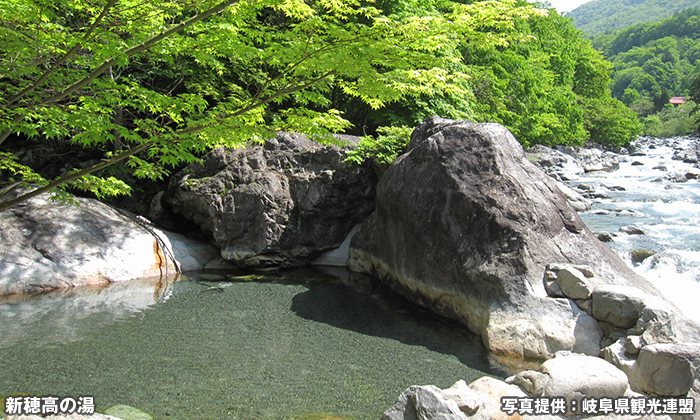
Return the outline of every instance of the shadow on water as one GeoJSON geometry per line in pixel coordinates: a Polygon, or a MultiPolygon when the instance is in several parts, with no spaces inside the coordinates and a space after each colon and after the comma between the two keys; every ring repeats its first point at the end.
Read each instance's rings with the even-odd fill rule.
{"type": "Polygon", "coordinates": [[[0,299],[0,394],[27,393],[35,395],[94,396],[98,411],[115,404],[128,404],[153,414],[156,419],[190,419],[285,420],[304,413],[337,413],[359,420],[375,420],[396,401],[397,396],[410,385],[434,384],[444,389],[460,379],[470,382],[490,372],[486,353],[478,338],[458,326],[412,305],[370,281],[356,282],[344,269],[330,274],[314,269],[297,269],[276,273],[260,274],[221,272],[191,273],[188,280],[164,284],[148,280],[118,283],[102,287],[87,287],[40,295],[0,299]]]}
{"type": "Polygon", "coordinates": [[[369,279],[365,277],[362,292],[350,289],[346,284],[326,283],[311,285],[307,291],[293,297],[291,309],[294,313],[302,318],[367,335],[392,339],[410,346],[420,346],[439,353],[456,356],[459,361],[472,368],[498,375],[488,364],[486,350],[478,337],[452,321],[437,316],[406,301],[406,300],[369,279]]]}

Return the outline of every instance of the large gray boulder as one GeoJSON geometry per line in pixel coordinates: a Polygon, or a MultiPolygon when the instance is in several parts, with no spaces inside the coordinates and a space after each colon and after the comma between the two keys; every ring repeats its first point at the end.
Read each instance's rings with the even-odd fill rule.
{"type": "Polygon", "coordinates": [[[192,164],[173,177],[166,199],[174,211],[197,223],[204,232],[211,235],[221,250],[222,258],[240,267],[297,266],[308,264],[323,251],[339,247],[353,227],[364,220],[374,208],[376,177],[370,168],[344,163],[347,148],[323,145],[297,134],[280,133],[263,144],[228,150],[222,148],[214,150],[199,164],[192,164]]]}
{"type": "Polygon", "coordinates": [[[478,124],[431,118],[421,123],[414,132],[407,151],[386,172],[378,185],[376,210],[363,225],[351,243],[349,265],[352,270],[373,274],[411,300],[462,323],[479,334],[492,353],[511,357],[540,360],[551,358],[558,350],[570,350],[591,355],[599,354],[601,333],[596,321],[569,299],[548,297],[543,280],[544,268],[551,263],[567,263],[595,267],[595,277],[586,279],[590,288],[609,283],[633,286],[652,294],[659,294],[651,284],[633,272],[587,228],[553,181],[528,160],[521,146],[506,128],[497,124],[478,124]]]}
{"type": "Polygon", "coordinates": [[[0,295],[19,293],[33,293],[88,284],[122,281],[154,276],[167,277],[175,275],[178,269],[185,271],[203,269],[207,263],[219,256],[215,246],[194,241],[184,236],[163,231],[149,225],[147,221],[130,215],[95,200],[80,198],[75,199],[76,205],[66,204],[51,200],[49,195],[43,194],[0,213],[0,295]]]}

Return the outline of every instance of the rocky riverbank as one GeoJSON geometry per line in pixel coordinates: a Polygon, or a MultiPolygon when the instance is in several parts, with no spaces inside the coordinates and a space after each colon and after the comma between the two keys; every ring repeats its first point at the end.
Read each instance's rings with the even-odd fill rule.
{"type": "MultiPolygon", "coordinates": [[[[700,326],[687,319],[646,280],[633,272],[581,220],[576,212],[586,210],[600,192],[560,183],[585,172],[616,169],[619,160],[635,156],[594,149],[549,149],[539,146],[526,152],[504,127],[431,118],[418,125],[407,151],[378,181],[370,167],[353,167],[343,162],[347,148],[319,145],[301,136],[282,133],[264,145],[230,151],[214,150],[201,165],[192,165],[173,177],[168,191],[156,200],[196,223],[215,245],[198,244],[156,228],[144,220],[91,200],[79,199],[80,207],[59,205],[42,196],[0,214],[1,238],[6,245],[0,275],[0,293],[35,292],[102,281],[113,281],[227,264],[235,267],[274,269],[308,264],[328,250],[348,245],[348,267],[371,275],[415,303],[457,321],[479,335],[495,361],[519,373],[503,383],[488,379],[473,384],[459,383],[447,390],[411,387],[385,415],[387,419],[409,418],[418,411],[437,418],[505,418],[499,396],[562,397],[568,400],[648,396],[689,399],[698,407],[700,402],[700,326]],[[419,404],[432,401],[454,401],[441,408],[419,404]],[[350,241],[348,236],[359,222],[363,224],[350,241]]],[[[697,159],[697,148],[678,152],[679,159],[697,159]]],[[[698,178],[686,175],[667,178],[691,180],[698,178]]],[[[673,418],[694,418],[678,412],[673,418]]]]}

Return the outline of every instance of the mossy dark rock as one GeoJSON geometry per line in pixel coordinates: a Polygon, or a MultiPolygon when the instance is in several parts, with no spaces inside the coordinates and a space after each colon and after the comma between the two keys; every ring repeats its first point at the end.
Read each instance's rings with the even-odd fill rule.
{"type": "Polygon", "coordinates": [[[630,252],[631,257],[632,261],[635,265],[637,265],[641,263],[648,258],[653,256],[656,255],[656,252],[649,250],[643,249],[639,249],[641,250],[634,250],[630,252]]]}

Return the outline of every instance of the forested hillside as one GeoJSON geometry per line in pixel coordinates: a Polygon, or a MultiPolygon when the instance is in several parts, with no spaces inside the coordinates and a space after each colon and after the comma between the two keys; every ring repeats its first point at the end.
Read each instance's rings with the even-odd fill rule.
{"type": "Polygon", "coordinates": [[[174,167],[197,160],[210,148],[263,140],[276,130],[300,131],[329,142],[328,132],[373,133],[381,126],[412,126],[428,115],[504,123],[525,144],[580,144],[589,138],[618,145],[631,139],[638,129],[636,116],[610,95],[608,65],[568,20],[553,11],[538,10],[525,1],[507,0],[468,4],[446,0],[408,0],[375,2],[282,0],[205,2],[188,0],[144,2],[133,0],[68,1],[0,0],[0,46],[0,188],[25,180],[44,187],[31,194],[58,188],[61,192],[88,191],[100,197],[130,192],[120,173],[157,179],[167,177],[174,167]],[[82,148],[90,154],[76,163],[68,160],[75,152],[55,157],[66,160],[61,173],[47,173],[42,167],[30,168],[19,161],[15,151],[28,140],[56,148],[56,144],[82,148]]]}
{"type": "Polygon", "coordinates": [[[678,11],[693,7],[700,7],[700,0],[593,0],[569,12],[568,16],[574,19],[574,25],[588,35],[593,36],[611,30],[620,30],[639,23],[655,21],[671,16],[678,11]]]}
{"type": "Polygon", "coordinates": [[[631,26],[621,31],[600,34],[594,38],[594,46],[605,53],[614,66],[611,87],[613,95],[638,112],[645,120],[647,134],[662,135],[687,134],[697,126],[690,114],[694,106],[683,106],[675,108],[669,104],[670,97],[688,97],[691,93],[690,89],[693,82],[700,74],[700,16],[700,9],[692,8],[675,14],[671,17],[657,22],[644,23],[631,26]]]}
{"type": "Polygon", "coordinates": [[[514,31],[529,37],[526,42],[514,43],[505,48],[498,46],[486,47],[471,43],[464,51],[466,63],[470,69],[471,81],[475,97],[474,109],[479,120],[500,122],[510,128],[521,141],[531,144],[580,144],[589,139],[605,143],[622,144],[629,140],[631,135],[639,130],[635,116],[620,102],[612,98],[608,87],[609,75],[609,65],[571,23],[552,9],[546,17],[537,16],[516,21],[514,31]]]}

